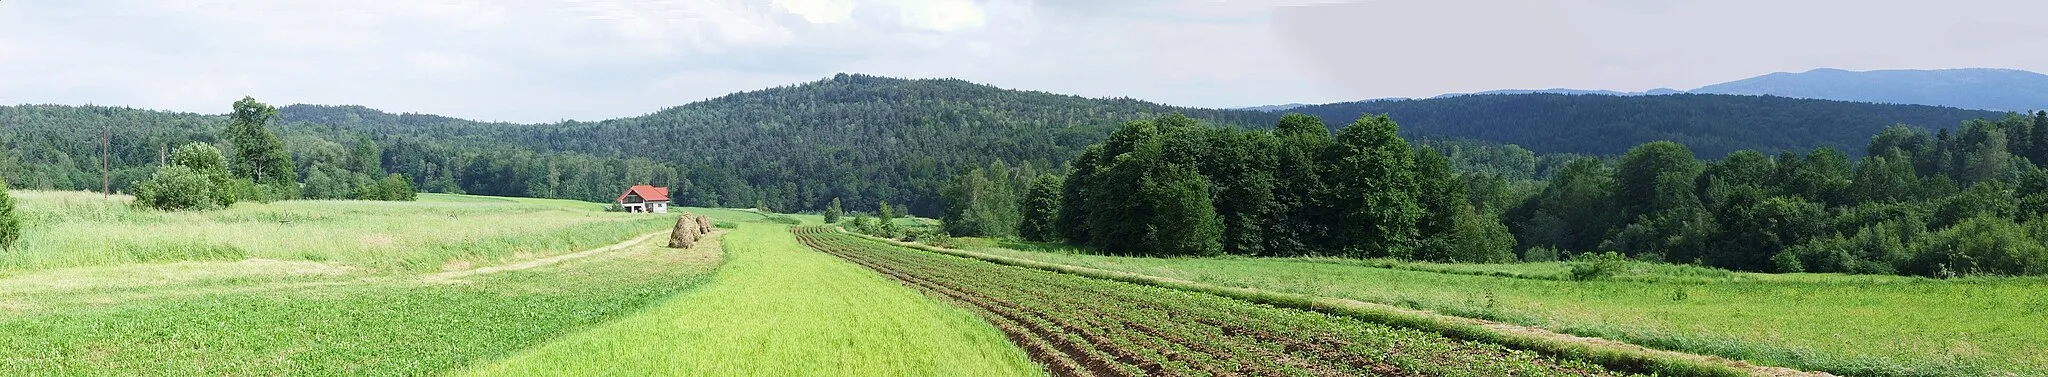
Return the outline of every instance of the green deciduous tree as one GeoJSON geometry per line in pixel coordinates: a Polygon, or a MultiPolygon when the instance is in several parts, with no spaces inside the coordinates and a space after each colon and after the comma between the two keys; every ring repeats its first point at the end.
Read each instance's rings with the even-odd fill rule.
{"type": "Polygon", "coordinates": [[[169,154],[168,165],[160,168],[148,180],[138,183],[135,189],[136,205],[165,210],[202,210],[226,207],[245,197],[257,195],[245,180],[230,177],[225,158],[217,148],[205,143],[191,143],[179,147],[169,154]]]}
{"type": "Polygon", "coordinates": [[[1025,240],[1044,242],[1052,242],[1061,240],[1061,233],[1057,227],[1063,202],[1064,188],[1065,184],[1059,176],[1047,174],[1039,176],[1034,180],[1020,204],[1024,216],[1017,232],[1025,240]]]}
{"type": "Polygon", "coordinates": [[[1271,210],[1273,219],[1267,223],[1269,228],[1265,236],[1267,254],[1282,256],[1297,256],[1329,253],[1330,218],[1329,207],[1325,201],[1330,194],[1329,187],[1325,181],[1327,155],[1334,150],[1335,142],[1324,122],[1316,117],[1299,114],[1287,114],[1280,119],[1273,132],[1276,138],[1273,204],[1271,210]]]}
{"type": "Polygon", "coordinates": [[[10,249],[17,243],[22,236],[23,230],[23,225],[15,203],[8,192],[9,187],[4,177],[0,177],[0,250],[10,249]]]}
{"type": "Polygon", "coordinates": [[[163,210],[203,210],[222,208],[217,198],[225,195],[220,192],[230,188],[217,186],[214,177],[185,166],[173,165],[160,168],[150,179],[136,186],[136,205],[163,210]]]}
{"type": "Polygon", "coordinates": [[[894,238],[903,234],[898,224],[894,221],[897,216],[895,209],[891,207],[887,200],[879,203],[878,215],[876,219],[877,223],[875,229],[879,236],[894,238]]]}
{"type": "Polygon", "coordinates": [[[1397,135],[1398,126],[1390,119],[1382,115],[1363,117],[1340,131],[1336,139],[1336,150],[1330,163],[1331,205],[1335,213],[1333,235],[1336,239],[1336,247],[1346,255],[1356,257],[1385,257],[1406,258],[1411,255],[1413,242],[1418,238],[1417,223],[1424,214],[1417,200],[1418,192],[1413,155],[1407,143],[1397,135]]]}
{"type": "Polygon", "coordinates": [[[1192,169],[1184,166],[1168,165],[1154,175],[1146,177],[1140,185],[1139,197],[1146,202],[1146,216],[1135,225],[1141,232],[1141,242],[1136,248],[1152,255],[1191,256],[1208,256],[1221,254],[1222,225],[1216,214],[1208,183],[1192,169]]]}
{"type": "Polygon", "coordinates": [[[823,221],[828,224],[838,223],[840,221],[843,214],[841,199],[835,197],[823,212],[823,221]]]}
{"type": "MultiPolygon", "coordinates": [[[[275,188],[296,187],[297,176],[293,171],[294,167],[290,153],[268,127],[269,123],[278,117],[277,109],[249,97],[245,98],[234,103],[224,138],[234,146],[234,152],[231,160],[233,174],[237,177],[248,179],[258,184],[271,186],[275,188]]],[[[274,189],[277,193],[284,193],[290,190],[274,189]]]]}
{"type": "Polygon", "coordinates": [[[941,190],[945,205],[941,219],[946,233],[959,236],[1002,237],[1015,235],[1022,215],[1018,208],[1017,190],[1011,186],[1010,167],[997,161],[986,168],[973,168],[951,179],[941,190]]]}

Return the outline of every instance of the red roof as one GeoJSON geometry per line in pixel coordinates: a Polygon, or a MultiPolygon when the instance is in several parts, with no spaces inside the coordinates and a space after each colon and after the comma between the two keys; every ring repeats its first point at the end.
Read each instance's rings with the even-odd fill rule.
{"type": "Polygon", "coordinates": [[[624,203],[628,195],[637,195],[644,201],[670,201],[668,188],[663,187],[659,187],[648,185],[636,185],[629,188],[615,200],[620,203],[624,203]]]}

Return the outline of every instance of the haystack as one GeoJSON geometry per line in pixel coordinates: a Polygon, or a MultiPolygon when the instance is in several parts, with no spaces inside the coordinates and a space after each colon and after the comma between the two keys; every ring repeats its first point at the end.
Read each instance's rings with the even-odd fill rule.
{"type": "Polygon", "coordinates": [[[676,227],[673,229],[669,238],[669,247],[674,248],[691,248],[702,233],[698,225],[698,221],[692,218],[694,215],[686,214],[679,218],[676,227]]]}
{"type": "Polygon", "coordinates": [[[707,234],[711,233],[714,227],[711,221],[706,216],[698,215],[694,215],[701,234],[707,234]]]}

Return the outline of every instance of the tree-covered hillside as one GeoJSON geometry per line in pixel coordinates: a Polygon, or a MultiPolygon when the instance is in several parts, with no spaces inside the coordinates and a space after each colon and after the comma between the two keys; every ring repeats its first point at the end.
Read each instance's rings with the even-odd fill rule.
{"type": "MultiPolygon", "coordinates": [[[[605,121],[544,124],[484,123],[424,114],[393,114],[357,106],[292,105],[280,108],[279,136],[293,153],[303,180],[316,171],[329,176],[373,169],[403,174],[424,190],[607,201],[628,183],[670,185],[685,205],[741,207],[761,205],[780,210],[820,209],[836,196],[850,209],[869,210],[885,200],[907,206],[912,213],[936,217],[940,206],[937,193],[943,180],[961,170],[1000,160],[1048,173],[1125,121],[1177,113],[1224,125],[1265,125],[1280,115],[1261,112],[1180,108],[1127,99],[1094,99],[1038,92],[1009,90],[951,79],[909,80],[859,75],[843,75],[814,82],[729,95],[640,116],[605,121]]],[[[112,123],[116,191],[150,175],[165,149],[193,141],[219,144],[226,117],[122,108],[36,105],[0,107],[0,174],[23,187],[51,189],[99,189],[99,127],[112,123]]]]}
{"type": "MultiPolygon", "coordinates": [[[[424,191],[608,201],[626,184],[647,183],[672,187],[683,205],[819,210],[838,197],[849,211],[870,211],[886,200],[921,216],[940,216],[942,182],[966,169],[1002,161],[1029,176],[1057,171],[1089,145],[1100,143],[1123,122],[1180,112],[1204,123],[1233,128],[1264,129],[1277,122],[1281,113],[1181,108],[1128,99],[1099,99],[999,88],[951,79],[910,80],[860,75],[842,75],[813,82],[728,95],[638,116],[604,121],[539,124],[484,123],[425,114],[394,114],[357,106],[283,106],[273,127],[291,156],[307,197],[341,197],[396,172],[424,191]]],[[[1523,94],[1320,105],[1296,110],[1329,119],[1357,119],[1365,113],[1389,113],[1411,139],[1444,152],[1461,170],[1484,170],[1508,178],[1538,178],[1567,161],[1560,153],[1617,155],[1631,146],[1662,139],[1682,142],[1707,158],[1739,149],[1804,150],[1823,145],[1856,152],[1881,128],[1900,122],[1928,128],[1953,127],[1965,119],[2003,117],[1997,113],[1919,106],[1865,104],[1780,98],[1706,95],[1623,97],[1523,94]]],[[[222,135],[225,116],[90,106],[25,105],[0,107],[0,175],[19,187],[49,189],[99,189],[99,128],[112,124],[113,188],[123,192],[151,174],[168,149],[191,142],[213,143],[232,153],[222,135]]]]}
{"type": "Polygon", "coordinates": [[[1680,142],[1705,157],[1719,157],[1740,149],[1772,151],[1828,147],[1849,151],[1860,150],[1870,137],[1892,124],[1907,124],[1924,128],[1953,128],[1970,119],[1999,119],[2003,113],[1928,106],[1859,103],[1763,96],[1706,95],[1690,94],[1646,96],[1617,96],[1549,94],[1514,94],[1510,95],[1475,95],[1421,100],[1353,102],[1302,107],[1290,110],[1329,119],[1354,119],[1366,114],[1386,114],[1403,126],[1403,135],[1463,138],[1518,145],[1540,153],[1570,153],[1617,155],[1636,145],[1657,140],[1680,142]]]}

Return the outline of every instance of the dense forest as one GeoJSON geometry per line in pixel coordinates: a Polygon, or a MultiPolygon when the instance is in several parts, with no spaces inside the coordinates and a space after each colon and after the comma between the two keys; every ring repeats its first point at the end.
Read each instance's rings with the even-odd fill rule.
{"type": "MultiPolygon", "coordinates": [[[[373,191],[394,173],[424,191],[607,201],[625,184],[647,183],[672,187],[682,205],[772,208],[787,211],[820,211],[835,197],[848,209],[870,210],[887,200],[904,213],[932,217],[944,216],[942,194],[948,180],[961,171],[1001,161],[1026,177],[1060,172],[1087,147],[1101,142],[1124,122],[1178,113],[1214,126],[1242,130],[1271,128],[1282,115],[1263,112],[1180,108],[1127,99],[1098,99],[998,88],[950,79],[908,80],[860,75],[842,75],[808,83],[734,94],[633,117],[605,121],[538,124],[487,123],[423,114],[393,114],[357,106],[284,105],[270,127],[289,152],[305,198],[342,198],[373,191]]],[[[1780,98],[1700,95],[1616,97],[1528,94],[1313,106],[1302,109],[1326,119],[1355,119],[1369,112],[1387,112],[1411,143],[1442,152],[1458,171],[1484,171],[1493,179],[1478,184],[1525,187],[1561,168],[1577,154],[1613,155],[1642,142],[1670,139],[1692,146],[1704,157],[1716,157],[1738,148],[1774,152],[1831,145],[1859,156],[1862,141],[1885,125],[1950,126],[1998,114],[1919,106],[1861,104],[1780,98]]],[[[25,105],[0,107],[0,176],[23,188],[98,190],[100,128],[111,126],[112,188],[125,193],[152,174],[173,148],[196,141],[226,147],[226,116],[94,106],[25,105]]]]}
{"type": "Polygon", "coordinates": [[[1383,100],[1307,106],[1289,110],[1330,119],[1350,119],[1365,114],[1385,114],[1404,125],[1404,136],[1459,138],[1517,145],[1544,153],[1620,154],[1631,146],[1659,140],[1681,142],[1703,156],[1717,158],[1742,149],[1765,151],[1802,150],[1825,147],[1854,152],[1869,136],[1895,123],[1927,127],[1953,127],[1971,119],[2003,117],[2003,113],[1928,106],[1861,103],[1763,96],[1688,94],[1640,96],[1541,94],[1463,95],[1425,100],[1383,100]]]}
{"type": "Polygon", "coordinates": [[[1524,253],[1548,258],[1552,251],[1617,251],[1642,259],[1688,262],[1748,271],[1890,273],[1938,276],[1981,274],[2035,275],[2048,273],[2048,218],[2048,173],[2038,166],[2048,162],[2048,112],[2030,116],[2013,115],[1999,120],[1971,120],[1954,133],[1946,128],[1935,134],[1902,125],[1886,128],[1869,139],[1859,160],[1831,147],[1774,156],[1744,149],[1714,161],[1699,161],[1687,146],[1667,141],[1637,145],[1614,163],[1589,158],[1573,160],[1552,176],[1541,191],[1506,213],[1524,253]]]}
{"type": "Polygon", "coordinates": [[[1315,116],[1286,114],[1270,132],[1203,126],[1193,119],[1175,116],[1129,122],[1104,141],[1081,152],[1065,175],[1025,176],[1001,164],[969,169],[946,185],[946,230],[955,234],[1080,243],[1111,253],[1149,255],[1339,256],[1457,262],[1548,261],[1607,253],[1646,261],[1688,263],[1745,271],[1904,274],[1935,277],[2048,274],[2048,169],[2048,112],[1966,122],[1955,133],[1892,125],[1868,139],[1860,159],[1830,147],[1775,155],[1744,149],[1719,159],[1700,160],[1688,146],[1666,140],[1640,144],[1618,158],[1568,157],[1544,180],[1533,179],[1537,159],[1515,156],[1513,148],[1487,148],[1491,169],[1457,170],[1438,148],[1463,152],[1465,146],[1411,147],[1386,116],[1367,116],[1330,135],[1315,116]]]}
{"type": "MultiPolygon", "coordinates": [[[[999,160],[1041,171],[1055,171],[1083,147],[1097,142],[1123,121],[1179,112],[1217,124],[1248,125],[1268,123],[1278,115],[1256,112],[1179,108],[1126,99],[1098,99],[1003,89],[956,80],[906,80],[857,75],[843,75],[810,83],[729,95],[641,116],[606,121],[539,124],[483,123],[430,115],[386,113],[357,106],[284,106],[274,128],[294,157],[301,182],[338,182],[335,190],[307,189],[309,197],[348,192],[397,172],[425,191],[608,201],[626,184],[647,183],[671,187],[683,205],[745,207],[760,205],[779,210],[819,210],[836,196],[849,208],[873,209],[883,200],[899,204],[907,213],[937,217],[941,207],[937,193],[944,180],[960,169],[999,160]]],[[[25,188],[98,190],[101,127],[112,125],[113,189],[132,193],[132,184],[148,177],[171,148],[193,142],[224,144],[225,116],[90,106],[27,105],[0,108],[0,175],[25,188]]]]}

